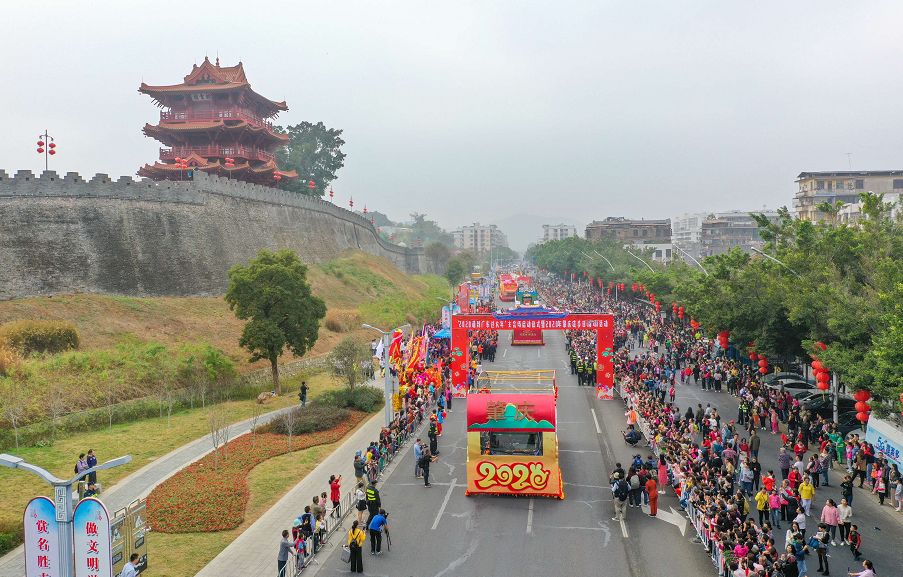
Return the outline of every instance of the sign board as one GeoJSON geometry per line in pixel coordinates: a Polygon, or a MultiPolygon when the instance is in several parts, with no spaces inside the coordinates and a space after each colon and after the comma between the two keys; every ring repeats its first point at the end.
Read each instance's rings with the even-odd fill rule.
{"type": "Polygon", "coordinates": [[[113,572],[114,576],[118,577],[127,561],[125,551],[125,524],[126,516],[125,509],[121,509],[115,513],[111,523],[111,551],[113,572]]]}
{"type": "Polygon", "coordinates": [[[55,503],[48,498],[41,496],[31,500],[25,508],[24,519],[24,546],[26,577],[63,577],[65,574],[59,565],[60,559],[60,544],[59,527],[56,520],[55,503]]]}
{"type": "Polygon", "coordinates": [[[865,441],[873,445],[876,453],[880,452],[893,463],[897,463],[898,467],[903,467],[903,432],[891,423],[873,416],[870,416],[867,427],[865,441]]]}
{"type": "Polygon", "coordinates": [[[448,305],[442,307],[441,314],[441,326],[444,328],[449,328],[451,321],[451,312],[448,305]]]}
{"type": "Polygon", "coordinates": [[[104,505],[97,499],[90,497],[80,501],[76,507],[73,518],[75,577],[112,577],[111,530],[110,517],[104,505]]]}
{"type": "Polygon", "coordinates": [[[146,522],[146,501],[135,501],[128,507],[126,523],[127,527],[127,541],[129,554],[134,553],[138,553],[139,557],[137,565],[137,571],[139,574],[145,571],[148,565],[148,551],[146,537],[148,530],[146,522]]]}

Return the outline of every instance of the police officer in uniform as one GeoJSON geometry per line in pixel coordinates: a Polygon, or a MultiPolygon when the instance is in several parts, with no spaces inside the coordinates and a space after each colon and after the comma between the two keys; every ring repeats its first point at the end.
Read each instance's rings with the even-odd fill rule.
{"type": "Polygon", "coordinates": [[[577,374],[577,355],[575,350],[572,347],[570,350],[570,358],[571,374],[577,374]]]}
{"type": "Polygon", "coordinates": [[[368,486],[365,493],[367,509],[368,509],[368,517],[366,525],[368,528],[374,516],[378,513],[380,508],[382,505],[379,491],[376,487],[376,482],[372,481],[368,486]]]}
{"type": "Polygon", "coordinates": [[[581,386],[583,385],[583,381],[584,375],[583,376],[584,368],[584,363],[583,359],[578,357],[576,361],[576,371],[578,378],[578,385],[581,386]]]}

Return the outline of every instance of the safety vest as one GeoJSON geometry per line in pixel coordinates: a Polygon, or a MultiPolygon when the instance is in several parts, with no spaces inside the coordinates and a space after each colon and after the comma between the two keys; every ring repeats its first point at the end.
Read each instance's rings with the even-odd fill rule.
{"type": "Polygon", "coordinates": [[[366,490],[366,500],[369,501],[376,501],[377,499],[377,494],[376,489],[372,487],[368,487],[366,490]]]}

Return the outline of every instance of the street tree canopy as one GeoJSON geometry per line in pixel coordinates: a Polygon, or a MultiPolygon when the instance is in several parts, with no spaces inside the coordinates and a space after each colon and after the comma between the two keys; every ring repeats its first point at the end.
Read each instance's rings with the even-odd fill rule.
{"type": "Polygon", "coordinates": [[[274,385],[277,394],[281,393],[277,361],[287,347],[295,356],[302,356],[314,345],[317,339],[320,320],[325,316],[326,308],[323,300],[313,295],[306,278],[307,267],[300,261],[295,253],[289,250],[281,250],[275,253],[263,250],[246,265],[236,265],[229,270],[229,285],[225,298],[231,309],[239,319],[247,320],[239,341],[240,345],[251,353],[250,362],[265,359],[270,362],[274,385]]]}
{"type": "Polygon", "coordinates": [[[286,190],[319,197],[323,196],[337,176],[337,171],[343,167],[346,156],[340,149],[346,143],[341,137],[343,130],[327,128],[321,121],[315,124],[306,121],[288,127],[275,126],[275,132],[289,135],[289,141],[285,146],[277,150],[277,164],[281,169],[298,171],[298,178],[284,182],[280,187],[286,190]],[[312,189],[308,188],[311,180],[316,186],[312,189]]]}

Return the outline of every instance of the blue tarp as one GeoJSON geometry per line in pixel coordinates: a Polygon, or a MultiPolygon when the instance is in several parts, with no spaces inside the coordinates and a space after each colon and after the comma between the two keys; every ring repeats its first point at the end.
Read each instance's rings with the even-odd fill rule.
{"type": "Polygon", "coordinates": [[[444,328],[439,331],[433,335],[432,339],[437,339],[450,338],[451,336],[450,330],[448,328],[444,328]]]}

